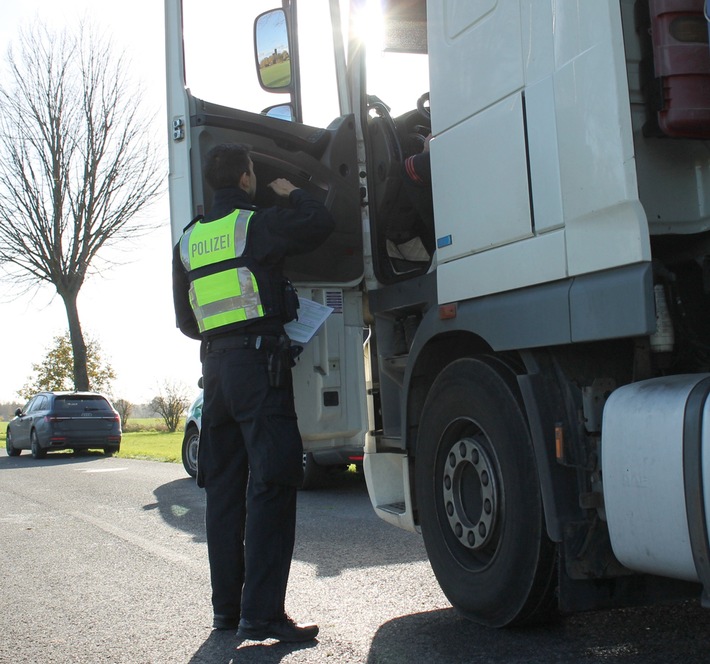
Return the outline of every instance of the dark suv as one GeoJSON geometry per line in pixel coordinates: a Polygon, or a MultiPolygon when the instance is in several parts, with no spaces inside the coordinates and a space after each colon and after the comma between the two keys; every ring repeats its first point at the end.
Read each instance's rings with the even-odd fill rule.
{"type": "Polygon", "coordinates": [[[107,399],[100,394],[88,392],[41,392],[31,398],[25,407],[15,412],[15,418],[10,421],[7,428],[6,448],[8,456],[18,456],[23,449],[30,449],[35,459],[43,458],[48,450],[61,449],[84,450],[100,448],[108,456],[119,451],[121,439],[121,427],[120,416],[107,399]]]}

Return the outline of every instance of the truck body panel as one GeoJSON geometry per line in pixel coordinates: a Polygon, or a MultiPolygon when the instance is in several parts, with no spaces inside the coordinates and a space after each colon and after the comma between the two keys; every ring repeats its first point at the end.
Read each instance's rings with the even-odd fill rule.
{"type": "MultiPolygon", "coordinates": [[[[710,156],[705,109],[710,107],[710,53],[703,0],[602,0],[584,3],[549,0],[283,0],[279,8],[290,58],[289,83],[269,91],[262,69],[241,72],[232,107],[191,95],[174,45],[168,48],[169,122],[183,121],[183,138],[171,134],[171,209],[174,238],[180,234],[178,219],[198,213],[211,197],[201,178],[200,158],[219,140],[249,142],[260,183],[280,175],[320,197],[336,216],[337,232],[323,251],[285,266],[306,296],[342,293],[344,315],[328,323],[295,371],[301,421],[309,444],[335,444],[343,438],[364,444],[366,481],[375,512],[391,524],[422,533],[436,577],[453,605],[470,619],[496,626],[545,620],[552,608],[574,611],[706,594],[710,577],[701,560],[710,558],[704,513],[710,496],[701,473],[682,489],[676,453],[673,470],[635,494],[626,469],[661,463],[667,451],[683,448],[687,437],[674,414],[654,428],[652,415],[673,402],[679,410],[676,380],[690,387],[710,373],[710,156]],[[651,532],[653,516],[669,514],[662,503],[670,492],[687,521],[653,534],[660,552],[649,565],[628,533],[635,499],[643,503],[651,532]],[[431,158],[431,186],[414,192],[407,184],[405,161],[427,147],[431,158]],[[657,395],[632,410],[624,398],[646,385],[657,395]],[[324,111],[326,120],[305,122],[309,107],[324,111]],[[674,543],[687,534],[691,543],[675,556],[674,543]],[[261,79],[252,95],[241,79],[261,79]],[[338,392],[332,414],[323,398],[338,392]],[[326,104],[329,89],[339,104],[326,104]],[[190,195],[179,189],[190,179],[190,195]]],[[[269,6],[228,7],[240,21],[250,23],[269,6]]],[[[683,452],[683,473],[699,465],[701,442],[683,452]]]]}

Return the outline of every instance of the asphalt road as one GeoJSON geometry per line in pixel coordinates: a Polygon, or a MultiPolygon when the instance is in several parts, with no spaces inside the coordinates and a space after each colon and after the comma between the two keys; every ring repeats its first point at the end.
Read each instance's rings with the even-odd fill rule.
{"type": "Polygon", "coordinates": [[[372,513],[363,480],[358,476],[341,477],[326,489],[299,494],[298,534],[287,605],[293,618],[318,622],[322,630],[317,643],[303,645],[239,642],[233,632],[212,632],[203,519],[204,496],[179,465],[95,456],[51,456],[39,463],[26,454],[10,459],[1,451],[0,466],[0,663],[70,663],[309,663],[350,664],[613,662],[633,663],[710,662],[710,614],[695,603],[571,616],[546,629],[491,630],[466,622],[448,606],[427,563],[421,538],[381,523],[372,513]]]}

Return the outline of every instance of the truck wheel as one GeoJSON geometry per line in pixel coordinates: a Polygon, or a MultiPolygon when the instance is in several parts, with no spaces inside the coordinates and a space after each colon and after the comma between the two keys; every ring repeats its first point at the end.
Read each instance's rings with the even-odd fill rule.
{"type": "Polygon", "coordinates": [[[555,594],[556,546],[547,538],[533,447],[513,376],[501,365],[499,372],[494,358],[465,358],[450,364],[434,382],[423,409],[416,458],[416,495],[422,532],[429,559],[440,586],[453,606],[469,619],[494,627],[544,621],[553,615],[555,594]]]}
{"type": "Polygon", "coordinates": [[[182,460],[184,468],[189,475],[194,478],[197,474],[197,457],[199,445],[199,429],[195,426],[191,425],[186,429],[183,440],[182,449],[182,460]]]}

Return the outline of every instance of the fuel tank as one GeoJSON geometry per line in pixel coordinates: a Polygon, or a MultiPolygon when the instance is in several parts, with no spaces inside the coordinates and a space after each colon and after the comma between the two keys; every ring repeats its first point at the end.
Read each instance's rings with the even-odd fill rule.
{"type": "Polygon", "coordinates": [[[605,405],[602,428],[602,462],[604,503],[613,551],[622,564],[635,571],[702,583],[707,593],[710,576],[710,548],[708,541],[710,500],[710,373],[662,377],[628,385],[613,391],[605,405]]]}

